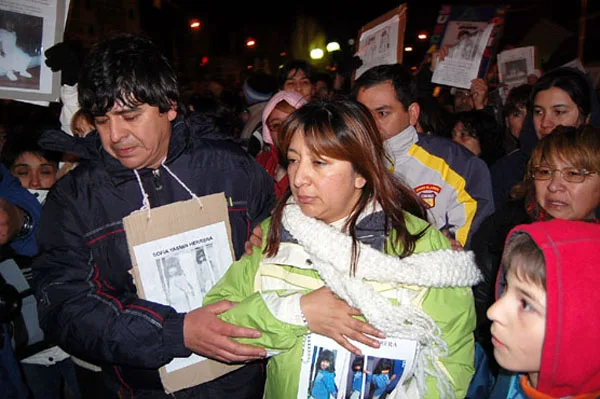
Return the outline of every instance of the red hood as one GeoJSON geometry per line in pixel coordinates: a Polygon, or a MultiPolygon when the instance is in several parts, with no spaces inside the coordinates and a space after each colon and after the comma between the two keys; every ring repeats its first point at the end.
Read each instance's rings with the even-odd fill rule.
{"type": "Polygon", "coordinates": [[[546,264],[546,281],[547,299],[546,328],[537,390],[554,398],[600,391],[600,346],[598,342],[597,335],[600,330],[600,224],[555,219],[550,221],[517,226],[510,231],[508,238],[516,231],[523,231],[529,234],[543,252],[546,264]]]}

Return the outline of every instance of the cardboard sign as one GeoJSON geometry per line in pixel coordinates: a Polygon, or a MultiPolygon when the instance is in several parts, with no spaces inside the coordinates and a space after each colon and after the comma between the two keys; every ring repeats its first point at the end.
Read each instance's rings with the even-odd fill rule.
{"type": "MultiPolygon", "coordinates": [[[[201,306],[205,294],[224,274],[235,258],[232,245],[226,198],[222,192],[210,195],[146,210],[137,211],[123,219],[131,259],[133,267],[131,271],[140,298],[174,307],[179,313],[186,313],[201,306]]],[[[242,365],[228,365],[193,354],[187,358],[177,358],[158,370],[166,393],[171,393],[207,382],[242,367],[242,365]]]]}
{"type": "Polygon", "coordinates": [[[406,16],[407,4],[402,4],[363,26],[359,31],[358,46],[358,50],[357,54],[363,62],[362,66],[357,69],[354,74],[353,80],[357,79],[360,75],[370,68],[378,65],[389,64],[402,63],[404,47],[404,40],[406,24],[406,16]]]}

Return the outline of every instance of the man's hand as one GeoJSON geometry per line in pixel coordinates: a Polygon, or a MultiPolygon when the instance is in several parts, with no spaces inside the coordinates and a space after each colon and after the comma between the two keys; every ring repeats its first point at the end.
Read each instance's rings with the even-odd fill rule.
{"type": "Polygon", "coordinates": [[[248,241],[245,242],[245,254],[250,255],[253,251],[253,247],[257,246],[255,247],[261,248],[262,244],[263,234],[263,232],[260,225],[257,225],[253,230],[251,235],[248,241]]]}
{"type": "Polygon", "coordinates": [[[353,317],[361,314],[358,309],[350,307],[344,300],[337,298],[331,290],[327,287],[323,287],[302,296],[300,301],[302,310],[305,316],[310,331],[323,335],[335,340],[346,349],[358,355],[361,355],[361,351],[349,342],[348,338],[353,340],[375,348],[379,348],[379,342],[365,334],[381,338],[385,338],[384,334],[369,324],[353,317]]]}
{"type": "Polygon", "coordinates": [[[265,349],[239,343],[233,340],[232,337],[243,338],[257,338],[261,335],[259,331],[230,324],[219,319],[217,315],[234,307],[235,303],[225,300],[201,307],[186,314],[184,321],[184,345],[193,352],[203,356],[218,360],[226,363],[243,362],[265,357],[266,353],[265,349]]]}
{"type": "Polygon", "coordinates": [[[9,243],[13,240],[20,230],[24,220],[24,211],[19,207],[8,202],[4,198],[0,198],[0,244],[3,245],[9,243]]]}
{"type": "Polygon", "coordinates": [[[447,237],[450,242],[451,246],[451,249],[456,250],[464,250],[464,248],[460,242],[455,239],[450,231],[446,229],[440,231],[447,237]]]}
{"type": "Polygon", "coordinates": [[[471,85],[470,92],[473,102],[474,108],[477,110],[482,110],[485,106],[487,104],[487,100],[488,86],[486,81],[482,79],[478,78],[471,81],[471,85]]]}

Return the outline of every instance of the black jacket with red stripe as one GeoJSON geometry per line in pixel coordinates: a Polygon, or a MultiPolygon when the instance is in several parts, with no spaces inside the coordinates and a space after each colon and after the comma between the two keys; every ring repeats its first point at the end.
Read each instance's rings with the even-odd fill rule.
{"type": "MultiPolygon", "coordinates": [[[[39,303],[40,323],[46,334],[72,355],[100,366],[118,380],[128,396],[134,396],[137,389],[163,391],[157,370],[175,357],[187,357],[191,353],[183,344],[183,322],[185,314],[176,312],[172,307],[140,299],[130,274],[131,264],[122,219],[142,206],[142,195],[135,173],[105,152],[96,131],[84,139],[71,137],[61,132],[48,131],[40,143],[46,148],[70,152],[84,158],[76,168],[60,179],[50,191],[43,208],[38,237],[41,254],[33,262],[34,286],[39,303]]],[[[229,216],[235,255],[240,258],[252,228],[269,215],[275,199],[272,180],[260,165],[233,141],[205,137],[212,128],[204,119],[178,117],[173,123],[166,166],[198,196],[221,192],[229,199],[229,216]]],[[[190,194],[162,167],[158,173],[145,169],[138,171],[152,208],[191,198],[190,194]]],[[[231,397],[242,397],[232,384],[232,378],[226,389],[233,389],[231,397]]],[[[211,390],[217,392],[219,387],[209,382],[211,390]]],[[[239,388],[245,383],[242,377],[239,388]]]]}

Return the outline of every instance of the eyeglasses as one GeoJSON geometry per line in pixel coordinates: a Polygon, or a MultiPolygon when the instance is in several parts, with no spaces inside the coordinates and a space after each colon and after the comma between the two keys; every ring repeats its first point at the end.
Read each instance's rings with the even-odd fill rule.
{"type": "Polygon", "coordinates": [[[562,176],[567,182],[576,183],[581,183],[585,180],[588,175],[597,174],[597,172],[592,172],[585,169],[580,169],[572,167],[565,168],[561,169],[554,169],[547,167],[542,166],[538,166],[533,168],[531,176],[535,180],[550,180],[555,172],[559,172],[562,176]]]}

